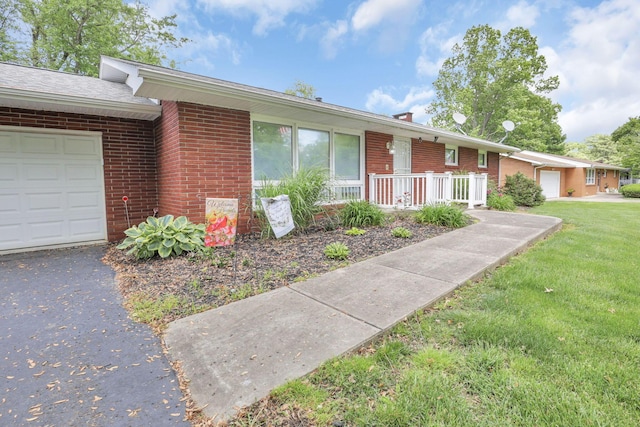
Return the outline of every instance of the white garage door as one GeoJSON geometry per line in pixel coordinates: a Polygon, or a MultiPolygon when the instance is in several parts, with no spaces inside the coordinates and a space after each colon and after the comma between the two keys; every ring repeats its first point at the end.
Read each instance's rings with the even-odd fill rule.
{"type": "Polygon", "coordinates": [[[106,227],[103,176],[101,134],[92,132],[60,133],[0,127],[0,251],[14,250],[106,240],[106,227]]]}
{"type": "Polygon", "coordinates": [[[540,184],[543,191],[543,195],[548,199],[560,198],[560,171],[540,171],[540,184]]]}

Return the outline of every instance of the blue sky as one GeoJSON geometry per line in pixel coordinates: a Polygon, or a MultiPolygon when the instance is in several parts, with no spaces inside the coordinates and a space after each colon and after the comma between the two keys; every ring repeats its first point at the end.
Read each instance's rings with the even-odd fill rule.
{"type": "Polygon", "coordinates": [[[537,39],[540,51],[547,59],[549,75],[558,75],[562,84],[550,97],[564,107],[559,120],[568,141],[583,141],[585,137],[600,133],[609,134],[631,117],[640,116],[640,2],[636,0],[475,0],[456,2],[424,0],[358,0],[354,1],[290,0],[147,0],[151,13],[160,16],[177,13],[178,34],[194,40],[187,47],[169,53],[182,70],[282,92],[299,80],[314,86],[317,94],[326,102],[387,115],[408,111],[414,112],[414,121],[425,123],[428,119],[424,109],[434,97],[433,84],[443,60],[450,56],[452,46],[461,40],[467,29],[475,25],[488,24],[505,32],[517,26],[528,28],[537,39]]]}

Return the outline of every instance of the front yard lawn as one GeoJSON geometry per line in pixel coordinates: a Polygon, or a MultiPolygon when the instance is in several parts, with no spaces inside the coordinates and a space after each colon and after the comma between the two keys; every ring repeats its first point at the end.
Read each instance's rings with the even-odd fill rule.
{"type": "Polygon", "coordinates": [[[639,426],[640,419],[640,204],[564,202],[544,204],[531,212],[561,217],[565,222],[564,229],[518,256],[483,281],[466,286],[453,296],[396,327],[390,335],[353,355],[329,361],[312,374],[276,389],[269,398],[255,404],[244,416],[233,421],[232,425],[456,426],[639,426]]]}

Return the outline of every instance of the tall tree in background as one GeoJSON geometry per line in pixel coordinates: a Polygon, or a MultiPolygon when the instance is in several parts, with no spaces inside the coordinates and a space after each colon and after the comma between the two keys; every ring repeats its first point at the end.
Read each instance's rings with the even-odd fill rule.
{"type": "Polygon", "coordinates": [[[596,134],[585,138],[584,142],[565,143],[567,157],[568,156],[586,159],[593,161],[615,165],[622,165],[622,157],[619,153],[617,143],[613,141],[610,135],[600,134],[596,134]]]}
{"type": "Polygon", "coordinates": [[[179,47],[189,40],[174,35],[176,14],[157,19],[149,16],[148,7],[140,2],[126,3],[120,0],[0,0],[0,17],[7,17],[8,26],[4,36],[0,27],[0,43],[15,47],[13,51],[0,51],[0,60],[6,60],[32,66],[93,76],[97,76],[100,54],[160,65],[167,59],[163,49],[170,47],[179,47]]]}
{"type": "Polygon", "coordinates": [[[640,116],[630,118],[626,123],[619,127],[612,133],[611,138],[617,145],[618,150],[621,155],[623,166],[631,168],[634,176],[637,176],[640,172],[640,116]]]}
{"type": "Polygon", "coordinates": [[[466,32],[462,44],[456,44],[452,50],[453,55],[445,61],[434,84],[437,99],[427,108],[427,113],[431,114],[431,124],[437,127],[453,128],[452,113],[459,112],[468,117],[461,130],[470,135],[494,141],[500,140],[504,136],[503,121],[510,120],[516,123],[516,128],[509,136],[507,143],[521,148],[553,153],[563,153],[563,142],[565,138],[557,121],[561,106],[543,95],[558,88],[559,80],[557,76],[545,78],[544,74],[547,68],[546,59],[538,53],[537,39],[526,29],[519,27],[512,29],[502,37],[501,32],[486,25],[473,27],[466,32]]]}
{"type": "Polygon", "coordinates": [[[284,93],[291,95],[302,97],[308,99],[315,99],[316,95],[316,89],[311,85],[297,79],[292,87],[285,89],[284,93]]]}

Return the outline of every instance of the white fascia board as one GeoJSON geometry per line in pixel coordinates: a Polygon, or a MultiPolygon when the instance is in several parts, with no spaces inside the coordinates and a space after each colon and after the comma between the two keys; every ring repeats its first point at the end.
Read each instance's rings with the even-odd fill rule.
{"type": "Polygon", "coordinates": [[[36,106],[44,110],[49,109],[55,111],[65,111],[64,107],[92,110],[103,110],[106,115],[117,117],[127,117],[131,115],[135,115],[147,120],[153,120],[161,115],[162,107],[158,105],[130,104],[114,101],[102,100],[64,95],[47,93],[17,89],[0,87],[0,105],[11,107],[11,102],[7,103],[3,102],[3,98],[14,102],[36,106]]]}
{"type": "Polygon", "coordinates": [[[276,92],[244,85],[226,85],[222,82],[205,81],[196,75],[192,77],[182,75],[178,76],[171,73],[140,67],[137,74],[143,79],[143,83],[133,93],[137,96],[149,97],[145,92],[145,85],[154,86],[165,86],[175,89],[220,95],[249,102],[258,102],[266,104],[273,104],[327,114],[333,114],[355,120],[380,124],[392,128],[408,130],[417,134],[427,134],[450,139],[447,143],[459,144],[501,153],[522,151],[518,148],[475,138],[444,130],[432,128],[418,123],[408,122],[393,118],[361,111],[326,103],[289,96],[276,92]]]}
{"type": "Polygon", "coordinates": [[[569,165],[573,167],[590,168],[594,166],[590,163],[561,158],[543,153],[532,152],[528,151],[523,151],[523,154],[529,155],[533,157],[537,157],[552,163],[569,165]]]}

